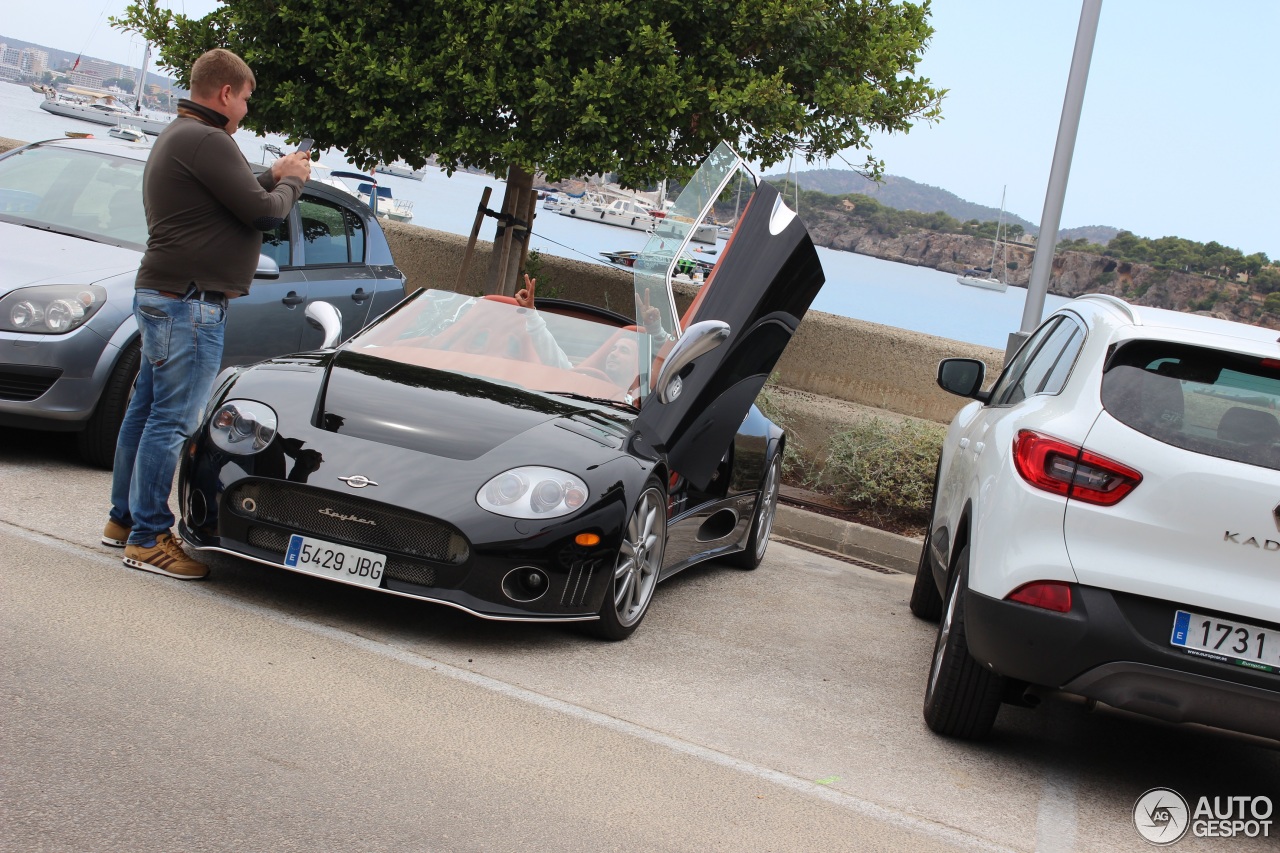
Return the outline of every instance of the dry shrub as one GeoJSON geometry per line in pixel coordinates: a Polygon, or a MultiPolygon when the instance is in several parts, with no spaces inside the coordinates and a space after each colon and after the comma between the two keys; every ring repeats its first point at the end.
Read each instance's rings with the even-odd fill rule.
{"type": "Polygon", "coordinates": [[[913,419],[893,420],[871,417],[847,431],[834,435],[827,448],[827,458],[811,476],[810,488],[833,495],[846,504],[876,507],[891,515],[918,517],[928,514],[932,495],[936,465],[946,428],[934,422],[913,419]]]}

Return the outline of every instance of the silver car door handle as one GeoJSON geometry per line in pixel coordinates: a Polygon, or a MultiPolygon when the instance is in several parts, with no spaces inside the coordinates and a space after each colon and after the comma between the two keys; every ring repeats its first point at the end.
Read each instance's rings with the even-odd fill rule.
{"type": "Polygon", "coordinates": [[[985,442],[977,442],[974,446],[974,450],[975,456],[980,455],[983,451],[985,447],[985,442]]]}
{"type": "Polygon", "coordinates": [[[960,449],[966,449],[969,445],[970,441],[967,437],[965,438],[961,438],[958,442],[960,449]]]}

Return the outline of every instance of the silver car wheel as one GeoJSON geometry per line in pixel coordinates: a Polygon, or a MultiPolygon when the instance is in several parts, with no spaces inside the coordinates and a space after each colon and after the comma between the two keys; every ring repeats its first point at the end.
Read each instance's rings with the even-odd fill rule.
{"type": "Polygon", "coordinates": [[[779,492],[781,462],[779,453],[770,465],[760,499],[756,522],[757,534],[756,550],[755,555],[757,561],[762,559],[768,546],[769,539],[776,514],[779,492]]]}
{"type": "Polygon", "coordinates": [[[651,488],[642,494],[627,524],[619,551],[612,592],[614,608],[620,625],[626,627],[636,624],[643,616],[651,599],[660,574],[665,546],[666,510],[661,492],[651,488]]]}

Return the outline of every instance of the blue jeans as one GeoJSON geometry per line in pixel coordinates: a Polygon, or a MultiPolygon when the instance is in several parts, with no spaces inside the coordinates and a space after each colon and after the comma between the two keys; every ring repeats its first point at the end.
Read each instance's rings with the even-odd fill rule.
{"type": "Polygon", "coordinates": [[[148,546],[154,545],[157,534],[169,532],[176,520],[168,505],[172,483],[183,442],[197,430],[223,355],[226,307],[190,298],[165,298],[153,290],[140,289],[135,294],[134,311],[141,334],[142,360],[136,386],[121,426],[114,461],[110,517],[116,522],[132,528],[127,543],[148,546]]]}

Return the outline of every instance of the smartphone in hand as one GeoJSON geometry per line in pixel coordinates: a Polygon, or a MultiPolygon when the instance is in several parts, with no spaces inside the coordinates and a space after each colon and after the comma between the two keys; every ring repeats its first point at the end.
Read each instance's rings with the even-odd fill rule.
{"type": "Polygon", "coordinates": [[[303,138],[299,144],[297,151],[297,153],[303,153],[310,152],[314,144],[314,140],[310,138],[303,138]]]}

